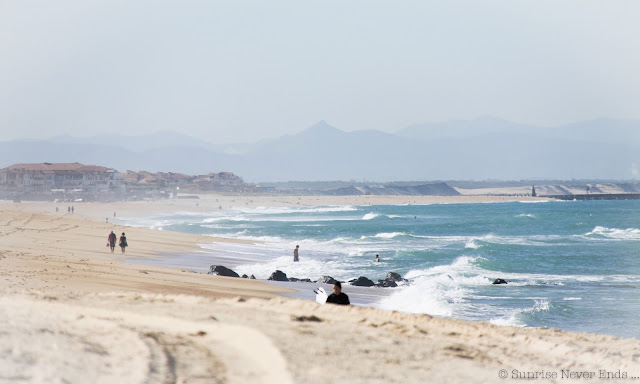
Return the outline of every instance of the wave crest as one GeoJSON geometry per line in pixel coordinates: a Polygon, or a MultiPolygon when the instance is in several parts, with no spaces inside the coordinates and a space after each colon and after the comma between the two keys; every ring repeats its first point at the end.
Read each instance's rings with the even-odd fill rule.
{"type": "Polygon", "coordinates": [[[601,226],[597,226],[591,231],[584,235],[587,237],[591,237],[620,240],[640,240],[640,229],[634,228],[620,229],[603,227],[601,226]]]}

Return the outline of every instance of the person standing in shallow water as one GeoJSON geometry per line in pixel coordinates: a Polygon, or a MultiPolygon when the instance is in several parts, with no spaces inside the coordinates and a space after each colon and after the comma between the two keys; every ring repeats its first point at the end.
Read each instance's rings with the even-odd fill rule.
{"type": "Polygon", "coordinates": [[[125,252],[125,248],[128,246],[126,238],[125,233],[123,232],[119,240],[119,245],[121,248],[122,254],[126,253],[125,252]]]}
{"type": "Polygon", "coordinates": [[[111,232],[108,236],[108,241],[111,251],[111,253],[113,253],[115,248],[116,242],[116,236],[114,232],[112,230],[111,232]]]}
{"type": "Polygon", "coordinates": [[[293,252],[293,260],[294,262],[298,262],[299,260],[299,252],[298,254],[299,249],[299,245],[296,245],[296,247],[293,252]]]}

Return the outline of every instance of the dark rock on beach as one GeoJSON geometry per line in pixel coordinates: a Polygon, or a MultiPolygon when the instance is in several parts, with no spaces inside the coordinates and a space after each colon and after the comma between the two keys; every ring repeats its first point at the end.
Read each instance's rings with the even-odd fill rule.
{"type": "Polygon", "coordinates": [[[393,272],[388,272],[384,280],[391,280],[395,282],[403,281],[404,280],[400,274],[393,272]]]}
{"type": "Polygon", "coordinates": [[[349,281],[350,284],[356,286],[363,286],[368,287],[373,286],[376,284],[375,283],[366,277],[362,276],[361,276],[356,279],[352,280],[349,281]]]}
{"type": "Polygon", "coordinates": [[[329,276],[322,276],[321,278],[316,281],[316,283],[334,284],[336,281],[333,277],[329,276]]]}
{"type": "Polygon", "coordinates": [[[256,279],[254,275],[253,274],[248,278],[251,279],[256,279]]]}
{"type": "Polygon", "coordinates": [[[246,279],[247,278],[249,277],[245,274],[244,273],[241,277],[246,279]]]}
{"type": "Polygon", "coordinates": [[[496,285],[499,284],[507,284],[509,283],[505,280],[500,278],[498,278],[494,280],[492,284],[496,285]]]}
{"type": "Polygon", "coordinates": [[[237,273],[230,269],[223,266],[217,265],[211,265],[208,274],[221,276],[234,277],[240,277],[237,273]]]}
{"type": "Polygon", "coordinates": [[[275,281],[289,281],[286,274],[283,272],[279,270],[277,270],[271,274],[268,279],[268,280],[275,281]]]}
{"type": "Polygon", "coordinates": [[[383,280],[378,280],[378,283],[376,283],[376,286],[381,287],[397,287],[398,284],[392,279],[387,278],[383,280]]]}

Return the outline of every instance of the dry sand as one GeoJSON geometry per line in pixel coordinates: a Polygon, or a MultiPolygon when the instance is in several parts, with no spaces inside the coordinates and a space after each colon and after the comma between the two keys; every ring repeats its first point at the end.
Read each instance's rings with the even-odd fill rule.
{"type": "Polygon", "coordinates": [[[184,253],[198,250],[198,244],[229,240],[106,224],[106,217],[131,216],[182,211],[210,211],[248,205],[313,205],[470,202],[470,198],[356,197],[344,198],[207,196],[201,199],[109,204],[75,203],[75,215],[66,215],[66,205],[58,204],[61,211],[55,214],[55,203],[0,203],[0,383],[339,383],[481,383],[526,381],[517,375],[538,376],[537,382],[624,382],[640,376],[640,340],[539,329],[525,329],[376,310],[371,308],[324,305],[277,296],[282,289],[260,281],[212,276],[171,268],[125,262],[117,249],[113,255],[105,245],[108,232],[126,232],[130,245],[126,257],[143,258],[161,257],[161,253],[184,253]],[[608,373],[627,377],[621,380],[600,378],[608,373]]]}

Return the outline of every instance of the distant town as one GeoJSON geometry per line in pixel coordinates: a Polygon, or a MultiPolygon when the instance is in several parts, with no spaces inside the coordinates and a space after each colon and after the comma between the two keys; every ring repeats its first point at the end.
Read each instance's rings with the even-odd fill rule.
{"type": "Polygon", "coordinates": [[[535,182],[529,181],[474,181],[398,182],[379,183],[350,181],[280,182],[254,184],[244,182],[243,178],[231,172],[222,172],[197,175],[169,172],[126,171],[121,172],[109,167],[77,163],[16,163],[0,170],[0,199],[50,201],[122,201],[169,198],[196,198],[197,194],[212,193],[327,195],[345,196],[356,195],[458,196],[463,195],[531,196],[589,200],[598,199],[640,199],[640,182],[594,181],[590,182],[540,181],[535,182]]]}
{"type": "Polygon", "coordinates": [[[258,187],[243,182],[242,178],[230,172],[211,173],[204,175],[187,175],[179,173],[166,172],[127,171],[123,173],[111,168],[77,163],[33,163],[29,164],[15,164],[0,170],[0,197],[5,199],[24,200],[98,201],[112,201],[141,200],[147,198],[165,198],[176,197],[179,191],[192,192],[218,191],[223,192],[256,192],[258,187]]]}

